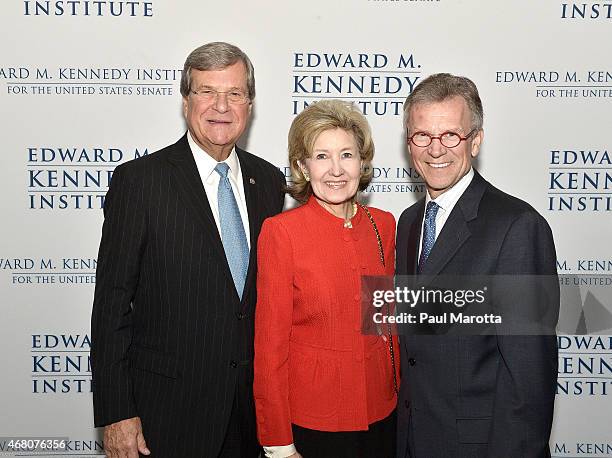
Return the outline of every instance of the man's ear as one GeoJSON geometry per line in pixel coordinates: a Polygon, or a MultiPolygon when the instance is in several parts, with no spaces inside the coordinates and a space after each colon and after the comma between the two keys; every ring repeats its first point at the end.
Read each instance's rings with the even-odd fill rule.
{"type": "Polygon", "coordinates": [[[183,96],[182,101],[183,112],[183,116],[186,118],[187,117],[188,105],[188,96],[183,96]]]}
{"type": "Polygon", "coordinates": [[[484,130],[480,129],[474,136],[471,142],[471,154],[472,158],[475,158],[479,153],[481,144],[484,138],[484,130]]]}
{"type": "Polygon", "coordinates": [[[409,141],[407,137],[406,140],[406,148],[408,155],[409,158],[412,159],[411,144],[410,139],[409,141]]]}

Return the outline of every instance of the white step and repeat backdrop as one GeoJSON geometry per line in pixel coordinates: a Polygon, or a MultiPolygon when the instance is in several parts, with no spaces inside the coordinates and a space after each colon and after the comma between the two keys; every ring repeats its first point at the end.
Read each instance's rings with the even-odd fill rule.
{"type": "MultiPolygon", "coordinates": [[[[69,437],[67,456],[102,455],[101,434],[92,427],[89,323],[104,197],[115,165],[174,143],[184,132],[179,83],[184,58],[193,48],[210,41],[228,41],[241,47],[251,58],[256,70],[257,92],[251,127],[240,144],[286,170],[286,134],[293,117],[314,99],[337,98],[356,101],[371,123],[376,144],[375,177],[366,195],[370,203],[398,214],[416,200],[424,185],[407,160],[400,106],[415,84],[428,74],[443,71],[469,76],[479,86],[485,109],[485,142],[477,167],[495,185],[531,203],[551,223],[557,244],[559,273],[584,274],[593,278],[612,273],[612,127],[612,2],[608,0],[574,2],[558,0],[401,0],[117,1],[57,1],[3,0],[0,4],[0,113],[3,147],[0,157],[0,292],[1,403],[0,436],[69,437]]],[[[612,338],[599,328],[600,335],[560,337],[558,392],[552,446],[556,456],[612,457],[612,338]]]]}

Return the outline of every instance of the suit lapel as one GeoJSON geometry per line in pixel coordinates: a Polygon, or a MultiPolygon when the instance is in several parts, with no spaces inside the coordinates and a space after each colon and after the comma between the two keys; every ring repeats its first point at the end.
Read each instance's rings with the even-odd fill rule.
{"type": "Polygon", "coordinates": [[[407,240],[406,273],[408,275],[415,275],[417,271],[420,236],[425,205],[425,199],[422,199],[419,203],[419,209],[417,210],[417,214],[410,227],[407,240]]]}
{"type": "MultiPolygon", "coordinates": [[[[410,226],[407,238],[406,266],[405,274],[409,276],[413,276],[417,274],[418,257],[420,236],[425,206],[425,200],[424,198],[418,203],[419,207],[413,220],[410,226]]],[[[400,344],[405,345],[405,351],[409,351],[408,339],[400,338],[400,344]]],[[[412,283],[404,286],[413,287],[412,283]]]]}
{"type": "Polygon", "coordinates": [[[435,242],[430,254],[425,263],[421,272],[422,275],[433,276],[438,275],[459,249],[465,242],[471,234],[461,210],[460,212],[456,205],[435,242]]]}
{"type": "Polygon", "coordinates": [[[482,196],[488,183],[474,170],[474,176],[471,183],[457,202],[438,237],[425,264],[421,273],[423,275],[435,276],[441,273],[447,264],[472,234],[468,226],[468,222],[476,218],[478,214],[478,209],[482,196]]]}
{"type": "MultiPolygon", "coordinates": [[[[188,142],[185,134],[174,146],[174,149],[168,159],[173,167],[173,176],[176,187],[186,205],[195,216],[196,220],[201,224],[203,233],[207,235],[214,252],[221,261],[228,280],[233,283],[233,281],[223,246],[206,193],[188,142]]],[[[265,214],[261,206],[262,204],[261,187],[257,185],[263,179],[259,174],[259,170],[254,162],[246,152],[236,146],[236,151],[240,164],[249,222],[250,254],[249,263],[243,296],[243,300],[248,297],[249,293],[255,282],[257,245],[257,239],[265,214]]]]}
{"type": "Polygon", "coordinates": [[[249,222],[250,252],[249,265],[243,295],[243,300],[247,297],[250,290],[255,282],[256,267],[257,247],[257,236],[263,222],[264,212],[261,206],[260,186],[258,184],[260,177],[256,166],[247,153],[236,146],[236,150],[240,164],[246,201],[249,222]]]}
{"type": "Polygon", "coordinates": [[[185,134],[175,145],[168,159],[172,166],[173,181],[179,194],[186,206],[194,216],[194,220],[201,224],[202,232],[209,240],[211,246],[217,258],[220,259],[225,267],[224,270],[229,280],[233,282],[221,240],[203,184],[185,134]]]}
{"type": "MultiPolygon", "coordinates": [[[[445,267],[469,238],[471,234],[468,223],[478,216],[478,208],[484,192],[488,184],[476,171],[471,183],[457,202],[438,237],[422,270],[419,275],[424,277],[418,284],[426,287],[434,279],[436,275],[443,274],[445,267]]],[[[408,244],[408,259],[414,259],[414,264],[408,266],[408,275],[415,274],[418,261],[418,252],[421,226],[423,219],[425,198],[418,209],[418,214],[411,227],[408,244]]],[[[409,351],[409,344],[406,339],[402,339],[405,343],[405,348],[409,351]]],[[[452,272],[457,274],[460,272],[452,272]]]]}

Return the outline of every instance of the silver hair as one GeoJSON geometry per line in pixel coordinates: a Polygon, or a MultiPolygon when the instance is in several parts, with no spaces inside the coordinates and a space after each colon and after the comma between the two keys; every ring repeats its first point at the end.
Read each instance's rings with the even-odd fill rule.
{"type": "Polygon", "coordinates": [[[403,106],[404,116],[404,126],[408,126],[410,111],[413,106],[430,103],[441,102],[453,97],[458,96],[465,100],[471,113],[472,121],[472,128],[478,131],[482,129],[484,116],[482,103],[476,85],[471,80],[465,77],[452,75],[448,73],[440,73],[431,75],[419,83],[407,98],[403,106]]]}
{"type": "Polygon", "coordinates": [[[243,62],[246,69],[248,97],[252,102],[255,97],[255,81],[253,65],[247,55],[237,47],[231,44],[224,42],[211,42],[197,48],[190,53],[185,62],[182,74],[180,86],[180,91],[183,97],[187,97],[191,89],[191,70],[194,69],[202,71],[211,70],[220,70],[228,67],[239,61],[243,62]]]}

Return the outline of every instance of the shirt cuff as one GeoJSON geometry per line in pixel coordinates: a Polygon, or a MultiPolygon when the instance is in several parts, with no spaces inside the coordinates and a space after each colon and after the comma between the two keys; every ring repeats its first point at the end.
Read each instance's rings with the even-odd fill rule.
{"type": "Polygon", "coordinates": [[[282,446],[277,446],[263,447],[265,454],[266,458],[285,458],[297,453],[294,443],[282,446]]]}

